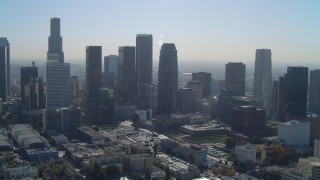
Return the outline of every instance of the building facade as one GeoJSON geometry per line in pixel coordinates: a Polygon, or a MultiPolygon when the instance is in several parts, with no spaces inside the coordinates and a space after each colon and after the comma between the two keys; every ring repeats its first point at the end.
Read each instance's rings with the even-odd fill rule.
{"type": "Polygon", "coordinates": [[[196,110],[196,92],[194,91],[190,88],[181,87],[178,92],[177,99],[177,110],[178,112],[183,114],[194,113],[196,110]]]}
{"type": "Polygon", "coordinates": [[[310,135],[310,122],[300,122],[296,120],[293,120],[279,124],[278,129],[278,138],[283,141],[284,144],[294,146],[305,147],[309,147],[310,135]]]}
{"type": "Polygon", "coordinates": [[[200,81],[202,84],[202,98],[205,98],[211,95],[212,82],[211,75],[212,77],[211,73],[203,72],[199,72],[195,73],[192,73],[192,80],[195,81],[200,81]]]}
{"type": "Polygon", "coordinates": [[[245,86],[246,70],[246,66],[242,63],[231,63],[229,62],[225,67],[225,88],[234,93],[231,93],[235,96],[245,96],[245,86]]]}
{"type": "Polygon", "coordinates": [[[256,52],[255,62],[254,79],[254,86],[253,93],[254,97],[258,99],[260,103],[260,108],[261,108],[265,109],[266,113],[266,115],[270,115],[271,102],[272,84],[272,69],[271,50],[269,49],[257,49],[256,52]]]}
{"type": "Polygon", "coordinates": [[[158,114],[162,115],[163,114],[170,114],[176,112],[177,97],[178,85],[178,63],[177,50],[174,44],[172,43],[164,43],[161,48],[160,53],[159,67],[158,74],[158,114]]]}
{"type": "Polygon", "coordinates": [[[309,94],[309,109],[310,109],[312,113],[314,113],[318,115],[320,115],[320,69],[310,70],[310,77],[309,94]]]}
{"type": "Polygon", "coordinates": [[[1,36],[0,41],[0,97],[4,103],[10,95],[10,45],[7,39],[8,38],[2,38],[1,36]]]}

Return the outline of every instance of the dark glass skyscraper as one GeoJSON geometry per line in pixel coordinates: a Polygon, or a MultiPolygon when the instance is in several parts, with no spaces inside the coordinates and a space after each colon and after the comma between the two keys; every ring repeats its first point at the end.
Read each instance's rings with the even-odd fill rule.
{"type": "Polygon", "coordinates": [[[226,63],[225,78],[225,88],[229,90],[235,96],[245,96],[245,84],[246,66],[242,63],[228,63],[227,65],[226,63]]]}
{"type": "Polygon", "coordinates": [[[309,95],[309,108],[311,111],[312,112],[318,115],[320,115],[320,70],[318,69],[310,71],[310,78],[309,95]]]}
{"type": "Polygon", "coordinates": [[[35,80],[37,77],[38,79],[38,69],[33,63],[33,66],[31,67],[21,67],[20,72],[21,70],[21,80],[20,78],[21,86],[21,97],[23,105],[25,105],[25,85],[31,82],[32,80],[33,82],[32,78],[33,79],[35,80]]]}
{"type": "Polygon", "coordinates": [[[177,91],[178,89],[178,72],[177,51],[175,45],[172,43],[164,43],[161,48],[160,53],[159,65],[158,76],[158,114],[162,115],[163,114],[170,114],[176,112],[177,91]]]}
{"type": "Polygon", "coordinates": [[[6,101],[8,99],[6,98],[10,96],[10,46],[8,41],[7,38],[0,38],[0,99],[1,97],[2,101],[6,101]]]}
{"type": "Polygon", "coordinates": [[[308,68],[306,67],[288,67],[287,70],[287,94],[286,92],[287,98],[287,114],[294,116],[305,117],[306,115],[307,102],[308,88],[308,68]]]}
{"type": "Polygon", "coordinates": [[[137,89],[137,93],[139,93],[142,84],[146,84],[151,85],[152,83],[152,79],[153,59],[153,40],[152,35],[148,34],[138,34],[136,37],[136,77],[137,89]]]}
{"type": "Polygon", "coordinates": [[[48,48],[47,57],[48,63],[58,63],[56,62],[63,63],[64,61],[64,54],[62,48],[62,38],[60,35],[60,19],[58,18],[53,18],[51,19],[50,28],[50,35],[48,39],[48,48]]]}
{"type": "Polygon", "coordinates": [[[134,100],[136,92],[136,81],[135,77],[136,73],[135,68],[135,47],[133,46],[121,46],[123,47],[119,47],[118,62],[118,100],[120,104],[127,103],[130,101],[132,102],[134,100]]]}
{"type": "Polygon", "coordinates": [[[203,72],[199,72],[197,73],[192,73],[192,80],[195,81],[200,81],[202,85],[202,97],[205,98],[211,95],[211,90],[212,86],[211,73],[203,72]]]}
{"type": "Polygon", "coordinates": [[[99,96],[100,98],[100,92],[99,88],[101,88],[102,84],[102,47],[100,46],[87,46],[86,49],[86,84],[85,97],[86,111],[92,115],[93,116],[98,116],[99,112],[99,105],[100,101],[99,96]]]}

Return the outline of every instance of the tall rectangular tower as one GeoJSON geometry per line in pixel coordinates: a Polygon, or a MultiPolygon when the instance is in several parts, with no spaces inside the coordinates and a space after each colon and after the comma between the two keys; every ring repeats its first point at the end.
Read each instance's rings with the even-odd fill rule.
{"type": "Polygon", "coordinates": [[[195,81],[200,81],[202,84],[202,94],[203,98],[205,98],[211,95],[211,86],[212,82],[211,77],[211,73],[203,72],[199,72],[197,73],[192,73],[192,80],[195,81]]]}
{"type": "Polygon", "coordinates": [[[226,63],[225,78],[225,87],[235,96],[245,96],[245,84],[246,66],[242,63],[228,63],[227,65],[226,63]]]}
{"type": "Polygon", "coordinates": [[[177,51],[174,43],[164,43],[161,48],[160,53],[159,67],[158,74],[158,113],[161,115],[165,114],[169,115],[176,112],[177,97],[178,85],[178,62],[177,51]]]}
{"type": "Polygon", "coordinates": [[[6,101],[7,99],[10,95],[10,45],[7,39],[8,38],[4,38],[0,37],[0,97],[2,100],[2,102],[6,101]]]}
{"type": "Polygon", "coordinates": [[[100,92],[99,88],[101,88],[102,84],[102,47],[100,46],[87,46],[86,49],[86,82],[85,97],[86,111],[92,115],[98,115],[99,109],[98,110],[100,100],[99,99],[100,92]]]}
{"type": "Polygon", "coordinates": [[[260,104],[260,108],[261,108],[265,109],[267,117],[268,116],[270,115],[271,102],[272,84],[272,67],[271,54],[271,50],[269,49],[257,49],[256,52],[255,62],[254,79],[254,85],[253,94],[255,98],[259,100],[260,104]]]}
{"type": "Polygon", "coordinates": [[[46,107],[47,109],[56,108],[68,107],[71,105],[70,78],[70,63],[64,63],[64,55],[62,49],[62,38],[60,35],[60,18],[52,18],[50,22],[51,22],[50,27],[50,33],[48,45],[47,62],[46,70],[47,76],[47,94],[46,107]]]}
{"type": "Polygon", "coordinates": [[[152,84],[152,80],[153,58],[153,51],[152,53],[153,47],[153,39],[151,34],[138,34],[136,37],[136,80],[137,86],[136,84],[138,94],[140,92],[140,88],[142,84],[146,84],[150,85],[152,84]]]}
{"type": "Polygon", "coordinates": [[[123,46],[118,48],[118,54],[119,59],[118,64],[118,100],[120,104],[122,104],[131,101],[131,102],[134,100],[136,92],[136,81],[135,77],[136,73],[135,64],[135,47],[133,46],[123,46]]]}
{"type": "Polygon", "coordinates": [[[20,71],[21,76],[20,80],[21,86],[21,95],[22,103],[24,106],[26,101],[25,96],[25,85],[29,83],[34,79],[38,78],[38,68],[36,67],[35,66],[34,62],[32,67],[21,67],[20,71]]]}
{"type": "Polygon", "coordinates": [[[308,68],[306,67],[288,67],[287,70],[287,95],[286,100],[287,106],[287,114],[291,115],[292,116],[305,117],[306,115],[307,105],[308,85],[308,68]]]}
{"type": "Polygon", "coordinates": [[[310,109],[312,113],[314,113],[318,115],[320,115],[320,70],[318,69],[310,71],[310,78],[309,95],[309,109],[310,109]]]}

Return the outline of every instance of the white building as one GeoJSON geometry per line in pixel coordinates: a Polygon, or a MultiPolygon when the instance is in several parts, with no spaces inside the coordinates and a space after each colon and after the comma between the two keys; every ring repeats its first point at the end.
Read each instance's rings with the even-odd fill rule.
{"type": "Polygon", "coordinates": [[[238,161],[241,162],[249,162],[247,161],[255,163],[256,161],[256,156],[257,150],[256,146],[248,144],[244,146],[242,146],[236,145],[235,148],[235,153],[238,161]]]}
{"type": "Polygon", "coordinates": [[[290,145],[304,147],[309,147],[310,131],[310,123],[308,122],[300,122],[296,120],[292,120],[290,121],[279,124],[278,129],[278,136],[279,140],[283,141],[285,145],[290,145]]]}
{"type": "Polygon", "coordinates": [[[300,168],[300,171],[304,171],[308,173],[308,177],[311,179],[320,179],[320,158],[310,157],[306,159],[301,158],[299,159],[299,163],[298,167],[300,168]]]}
{"type": "Polygon", "coordinates": [[[256,52],[255,62],[254,79],[254,86],[253,93],[254,97],[258,99],[259,100],[260,108],[265,109],[266,113],[266,115],[270,115],[271,102],[272,82],[272,67],[271,54],[271,50],[269,49],[257,49],[256,52]]]}

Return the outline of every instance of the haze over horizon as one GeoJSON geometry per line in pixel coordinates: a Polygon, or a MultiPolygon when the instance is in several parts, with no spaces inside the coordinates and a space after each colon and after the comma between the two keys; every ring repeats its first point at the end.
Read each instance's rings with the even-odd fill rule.
{"type": "Polygon", "coordinates": [[[175,42],[178,52],[179,62],[197,61],[210,62],[235,62],[254,63],[255,50],[261,48],[267,48],[272,50],[272,59],[274,64],[302,65],[309,64],[316,64],[320,57],[318,50],[320,49],[320,2],[315,0],[311,1],[251,1],[247,0],[239,1],[186,1],[178,0],[146,1],[97,1],[38,1],[34,0],[26,1],[11,0],[1,3],[0,10],[1,14],[0,19],[2,23],[0,37],[7,37],[11,47],[11,59],[20,61],[31,60],[46,60],[47,44],[49,34],[50,18],[57,17],[61,19],[61,33],[66,62],[77,62],[82,63],[85,58],[85,47],[91,45],[102,45],[104,57],[110,54],[118,54],[118,46],[135,45],[136,34],[146,33],[153,35],[153,60],[158,63],[161,42],[175,42]]]}

